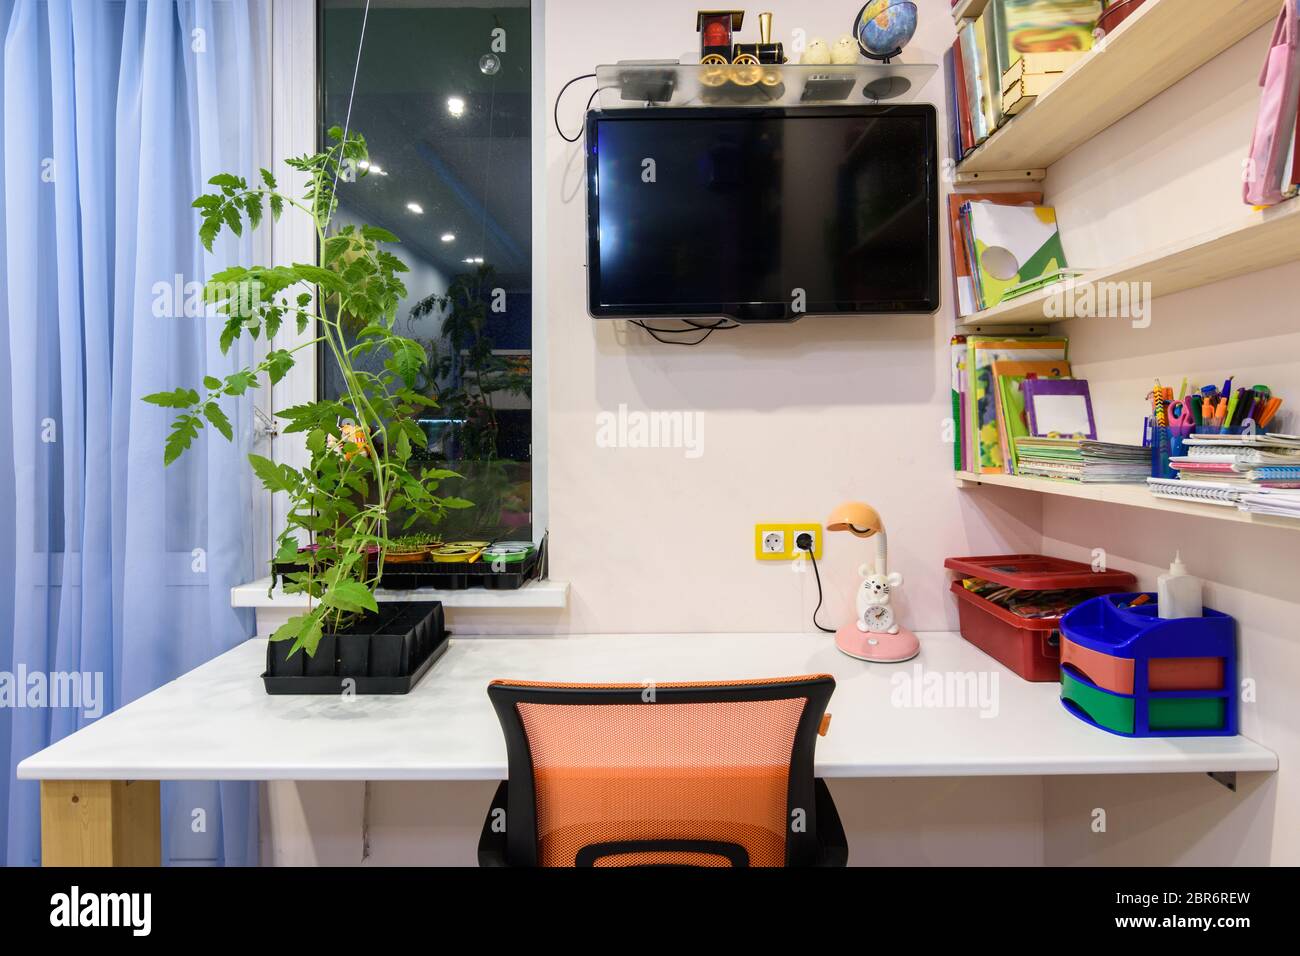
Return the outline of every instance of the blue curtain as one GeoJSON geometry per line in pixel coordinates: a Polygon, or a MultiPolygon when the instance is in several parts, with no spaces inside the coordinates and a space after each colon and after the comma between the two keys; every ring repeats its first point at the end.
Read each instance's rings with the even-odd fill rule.
{"type": "MultiPolygon", "coordinates": [[[[229,588],[256,576],[251,523],[253,491],[246,462],[254,431],[250,400],[227,406],[236,441],[209,436],[166,470],[161,455],[170,414],[139,400],[146,394],[226,374],[253,361],[247,343],[222,356],[215,343],[215,323],[195,291],[209,275],[229,264],[259,261],[258,235],[224,239],[207,255],[197,240],[197,218],[189,204],[213,174],[229,170],[255,179],[267,128],[267,11],[255,0],[0,0],[3,90],[0,118],[0,259],[5,270],[0,300],[0,397],[9,400],[0,413],[0,664],[17,696],[0,708],[0,750],[9,771],[0,788],[4,856],[10,865],[36,865],[40,854],[38,786],[14,777],[17,762],[109,711],[122,706],[252,636],[253,620],[229,607],[229,588]],[[41,701],[16,682],[23,675],[48,675],[65,693],[41,701]]],[[[184,783],[163,786],[164,861],[249,865],[257,862],[257,793],[254,784],[184,783]]]]}

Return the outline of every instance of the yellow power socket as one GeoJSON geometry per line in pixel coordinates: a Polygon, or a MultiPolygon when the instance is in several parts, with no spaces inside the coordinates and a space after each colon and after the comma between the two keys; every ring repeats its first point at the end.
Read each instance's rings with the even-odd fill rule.
{"type": "Polygon", "coordinates": [[[808,532],[813,538],[813,556],[817,559],[822,558],[822,527],[818,524],[811,521],[801,523],[760,523],[755,525],[755,556],[757,560],[780,561],[793,560],[806,553],[799,551],[794,542],[800,533],[808,532]]]}

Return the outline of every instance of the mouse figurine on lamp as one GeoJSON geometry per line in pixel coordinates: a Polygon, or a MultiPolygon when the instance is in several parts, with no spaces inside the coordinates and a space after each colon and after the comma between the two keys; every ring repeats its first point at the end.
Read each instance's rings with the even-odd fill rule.
{"type": "Polygon", "coordinates": [[[883,663],[903,662],[919,654],[919,641],[915,634],[897,623],[890,601],[891,590],[902,585],[902,574],[889,572],[887,561],[887,538],[882,520],[875,509],[862,502],[846,502],[834,509],[826,524],[827,531],[847,531],[859,538],[875,538],[876,552],[874,563],[863,563],[859,569],[861,579],[856,590],[856,615],[853,623],[840,627],[836,632],[836,646],[842,652],[857,659],[883,663]]]}

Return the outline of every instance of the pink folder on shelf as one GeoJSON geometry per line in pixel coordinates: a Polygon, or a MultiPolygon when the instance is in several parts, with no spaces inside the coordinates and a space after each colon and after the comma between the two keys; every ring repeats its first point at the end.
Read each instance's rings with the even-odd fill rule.
{"type": "Polygon", "coordinates": [[[1259,113],[1248,157],[1243,193],[1244,202],[1253,205],[1274,205],[1285,199],[1283,179],[1290,151],[1290,135],[1295,126],[1300,98],[1300,24],[1297,20],[1297,0],[1283,0],[1260,79],[1262,90],[1259,113]]]}

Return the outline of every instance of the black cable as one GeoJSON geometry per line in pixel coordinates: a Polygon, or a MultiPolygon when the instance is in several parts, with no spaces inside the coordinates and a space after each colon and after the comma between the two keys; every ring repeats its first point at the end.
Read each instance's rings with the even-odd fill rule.
{"type": "Polygon", "coordinates": [[[815,576],[818,590],[818,603],[812,615],[812,623],[821,631],[825,633],[836,633],[835,629],[825,627],[819,624],[817,620],[817,614],[821,607],[823,602],[823,592],[814,552],[810,546],[807,552],[811,561],[815,576]]]}
{"type": "Polygon", "coordinates": [[[722,320],[712,325],[703,325],[687,319],[682,319],[692,328],[682,329],[674,329],[654,328],[639,320],[631,320],[632,324],[641,328],[657,341],[663,344],[685,346],[689,347],[698,345],[705,341],[714,331],[738,328],[740,323],[724,324],[722,320]],[[691,342],[660,338],[661,335],[676,335],[691,334],[698,331],[705,333],[695,340],[691,342]]]}
{"type": "MultiPolygon", "coordinates": [[[[577,142],[582,136],[586,126],[573,137],[569,137],[562,129],[558,117],[558,109],[565,92],[574,83],[587,78],[596,78],[596,73],[589,73],[574,77],[565,83],[557,95],[553,110],[553,119],[555,127],[560,136],[567,142],[572,143],[577,142]]],[[[592,102],[600,89],[599,85],[590,96],[587,105],[587,110],[589,110],[592,102]]]]}

